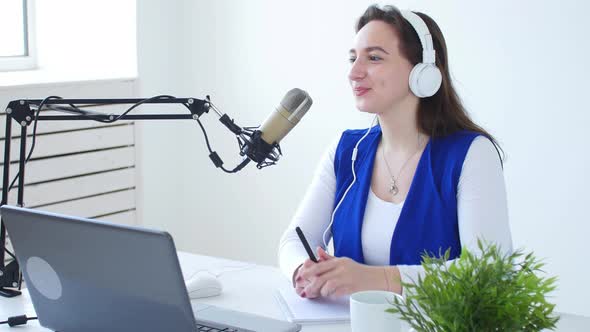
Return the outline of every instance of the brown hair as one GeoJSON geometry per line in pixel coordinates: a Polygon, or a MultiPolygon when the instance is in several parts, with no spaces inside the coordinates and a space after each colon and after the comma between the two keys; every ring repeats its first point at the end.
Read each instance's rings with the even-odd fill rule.
{"type": "MultiPolygon", "coordinates": [[[[502,163],[504,153],[494,137],[481,127],[473,122],[469,116],[454,88],[450,77],[447,53],[446,42],[440,29],[434,20],[427,15],[419,12],[414,12],[423,19],[431,34],[436,55],[436,64],[442,74],[442,83],[440,88],[432,97],[420,98],[418,109],[417,120],[419,129],[433,138],[444,136],[463,130],[473,131],[483,135],[493,142],[502,163]]],[[[369,22],[375,20],[382,21],[392,26],[400,39],[400,51],[414,66],[422,61],[422,46],[418,34],[409,22],[404,19],[401,13],[396,7],[388,5],[381,8],[377,5],[370,5],[358,21],[356,27],[356,33],[369,22]]]]}

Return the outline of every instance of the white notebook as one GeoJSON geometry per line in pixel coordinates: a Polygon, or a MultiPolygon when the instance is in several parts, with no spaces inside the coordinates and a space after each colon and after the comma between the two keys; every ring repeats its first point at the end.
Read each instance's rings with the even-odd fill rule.
{"type": "Polygon", "coordinates": [[[275,297],[288,321],[296,323],[345,323],[350,321],[349,296],[345,296],[340,298],[324,298],[310,299],[302,298],[295,293],[294,289],[290,288],[282,288],[275,291],[275,297]]]}

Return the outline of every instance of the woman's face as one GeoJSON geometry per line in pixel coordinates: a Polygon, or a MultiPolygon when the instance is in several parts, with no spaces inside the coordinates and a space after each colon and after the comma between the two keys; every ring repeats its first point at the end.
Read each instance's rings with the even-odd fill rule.
{"type": "Polygon", "coordinates": [[[393,27],[382,21],[374,20],[364,26],[357,34],[354,41],[354,46],[350,51],[351,68],[348,76],[356,101],[356,106],[360,111],[379,114],[395,108],[407,98],[414,98],[409,89],[408,81],[410,72],[413,66],[407,59],[402,56],[399,50],[399,39],[393,27]]]}

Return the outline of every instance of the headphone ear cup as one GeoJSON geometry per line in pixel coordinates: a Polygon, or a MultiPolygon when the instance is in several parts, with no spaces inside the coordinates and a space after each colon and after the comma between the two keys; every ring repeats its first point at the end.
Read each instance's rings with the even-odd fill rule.
{"type": "Polygon", "coordinates": [[[420,98],[425,98],[434,95],[440,88],[442,81],[442,76],[439,68],[432,64],[420,63],[415,65],[410,73],[409,82],[410,89],[414,95],[420,98]]]}

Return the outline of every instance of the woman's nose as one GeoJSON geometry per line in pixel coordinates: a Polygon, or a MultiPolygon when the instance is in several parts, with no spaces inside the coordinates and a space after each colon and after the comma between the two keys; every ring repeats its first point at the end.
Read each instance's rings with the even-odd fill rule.
{"type": "Polygon", "coordinates": [[[366,69],[358,58],[352,63],[348,76],[349,80],[353,81],[357,81],[363,79],[366,75],[366,69]]]}

